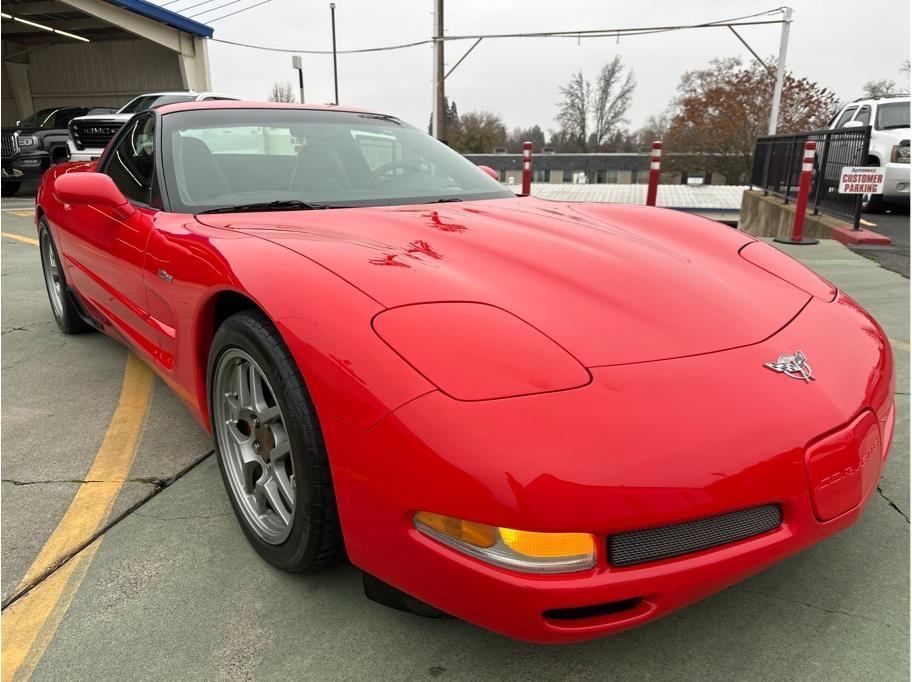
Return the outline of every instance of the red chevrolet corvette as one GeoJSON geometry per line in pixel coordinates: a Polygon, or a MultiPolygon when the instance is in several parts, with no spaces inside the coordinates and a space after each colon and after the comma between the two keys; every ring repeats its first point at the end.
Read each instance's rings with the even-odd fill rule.
{"type": "Polygon", "coordinates": [[[65,334],[96,328],[121,340],[153,367],[214,436],[221,473],[242,529],[257,552],[273,565],[295,572],[325,567],[346,554],[364,572],[367,596],[388,605],[428,615],[450,614],[509,636],[540,642],[570,642],[610,634],[654,619],[723,588],[855,522],[876,485],[893,431],[893,358],[883,331],[866,312],[832,285],[763,242],[708,220],[655,208],[557,203],[516,196],[457,153],[392,116],[333,107],[211,102],[170,105],[137,115],[121,130],[98,162],[58,165],[43,177],[35,212],[52,314],[65,334]]]}

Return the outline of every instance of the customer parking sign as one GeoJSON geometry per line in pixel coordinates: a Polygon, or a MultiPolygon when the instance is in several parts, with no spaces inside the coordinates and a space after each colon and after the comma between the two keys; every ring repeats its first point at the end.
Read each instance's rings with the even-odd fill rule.
{"type": "Polygon", "coordinates": [[[840,174],[839,194],[882,194],[884,185],[884,167],[874,166],[876,167],[843,167],[840,174]]]}

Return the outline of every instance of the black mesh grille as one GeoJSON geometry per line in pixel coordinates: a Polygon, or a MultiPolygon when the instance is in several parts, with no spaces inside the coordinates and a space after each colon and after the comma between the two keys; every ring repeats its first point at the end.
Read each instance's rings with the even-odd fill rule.
{"type": "Polygon", "coordinates": [[[621,533],[608,537],[609,562],[616,566],[629,566],[683,555],[745,539],[775,529],[781,525],[782,515],[778,505],[765,505],[698,520],[662,527],[621,533]]]}
{"type": "Polygon", "coordinates": [[[17,147],[15,139],[12,133],[2,133],[2,156],[7,157],[13,156],[17,150],[17,147]]]}
{"type": "Polygon", "coordinates": [[[70,133],[77,149],[97,149],[104,148],[110,140],[124,124],[120,121],[98,120],[75,120],[70,123],[70,133]]]}

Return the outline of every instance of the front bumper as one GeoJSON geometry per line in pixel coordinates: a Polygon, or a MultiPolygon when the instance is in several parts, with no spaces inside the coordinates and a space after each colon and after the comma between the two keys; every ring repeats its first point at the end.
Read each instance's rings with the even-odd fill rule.
{"type": "Polygon", "coordinates": [[[366,431],[332,418],[323,420],[348,554],[355,566],[448,613],[508,636],[536,642],[571,642],[603,636],[652,620],[728,586],[854,523],[874,488],[892,433],[893,362],[889,346],[876,322],[842,294],[831,304],[813,299],[795,321],[766,341],[722,353],[622,366],[592,368],[593,383],[579,389],[501,400],[460,403],[434,391],[410,402],[366,431]],[[483,523],[542,532],[591,532],[598,538],[598,566],[581,573],[535,576],[500,569],[461,554],[415,531],[411,516],[420,509],[483,523]],[[669,525],[766,504],[779,504],[784,520],[778,529],[735,543],[674,558],[621,568],[608,563],[606,538],[620,532],[669,525]],[[863,463],[861,452],[854,455],[859,476],[840,477],[835,514],[824,521],[814,506],[811,489],[828,488],[830,472],[814,482],[807,458],[816,444],[866,414],[873,415],[879,452],[863,463]],[[764,363],[801,348],[818,376],[811,384],[764,369],[764,363]],[[566,619],[553,619],[545,613],[638,599],[631,608],[606,615],[566,619]]]}
{"type": "Polygon", "coordinates": [[[25,152],[21,151],[11,157],[2,157],[2,182],[16,182],[41,179],[42,174],[51,166],[51,159],[49,153],[43,151],[25,152]]]}
{"type": "Polygon", "coordinates": [[[891,202],[898,203],[908,203],[910,196],[910,164],[906,163],[888,163],[885,167],[885,176],[883,197],[891,202]]]}
{"type": "Polygon", "coordinates": [[[72,139],[67,139],[67,148],[69,156],[69,160],[73,162],[92,161],[98,160],[105,149],[78,149],[73,142],[72,139]]]}

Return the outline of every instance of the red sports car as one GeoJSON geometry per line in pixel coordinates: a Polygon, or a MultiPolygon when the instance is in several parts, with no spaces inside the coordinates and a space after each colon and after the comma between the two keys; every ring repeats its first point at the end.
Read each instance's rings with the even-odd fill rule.
{"type": "Polygon", "coordinates": [[[98,162],[57,166],[44,176],[35,207],[43,267],[53,313],[64,334],[96,328],[120,339],[154,368],[214,436],[222,477],[242,529],[257,552],[273,565],[296,572],[326,567],[345,555],[364,572],[368,597],[423,614],[450,614],[512,637],[541,642],[568,642],[598,637],[649,621],[723,588],[855,522],[876,485],[893,431],[893,357],[883,331],[865,311],[833,286],[762,241],[707,220],[657,208],[557,203],[516,196],[463,157],[393,116],[335,107],[220,102],[169,105],[137,115],[124,127],[98,162]]]}

